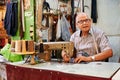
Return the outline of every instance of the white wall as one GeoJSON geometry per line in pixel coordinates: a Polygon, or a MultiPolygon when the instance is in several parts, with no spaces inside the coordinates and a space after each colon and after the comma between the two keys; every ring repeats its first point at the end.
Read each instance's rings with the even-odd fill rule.
{"type": "MultiPolygon", "coordinates": [[[[96,24],[93,24],[96,26],[100,28],[104,31],[105,31],[108,36],[109,39],[112,47],[113,49],[114,56],[111,58],[110,59],[111,62],[118,62],[118,58],[120,57],[120,30],[119,32],[120,28],[120,0],[97,0],[97,4],[98,16],[98,20],[96,24]]],[[[91,5],[91,0],[85,0],[85,5],[89,6],[89,8],[84,8],[86,9],[85,11],[90,14],[91,8],[90,9],[91,5]]]]}

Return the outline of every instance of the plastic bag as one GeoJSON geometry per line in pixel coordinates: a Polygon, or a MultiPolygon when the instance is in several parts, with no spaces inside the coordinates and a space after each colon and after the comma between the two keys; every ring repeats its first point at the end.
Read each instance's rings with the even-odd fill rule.
{"type": "Polygon", "coordinates": [[[70,24],[65,17],[65,15],[63,15],[61,19],[61,29],[62,35],[61,36],[64,41],[69,41],[70,39],[71,34],[69,30],[70,24]]]}

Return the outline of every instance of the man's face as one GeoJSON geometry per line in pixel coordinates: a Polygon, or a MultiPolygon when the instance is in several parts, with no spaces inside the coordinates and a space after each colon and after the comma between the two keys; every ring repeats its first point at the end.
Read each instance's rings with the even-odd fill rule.
{"type": "Polygon", "coordinates": [[[81,14],[77,16],[76,21],[76,26],[83,32],[89,32],[91,25],[91,18],[90,20],[86,14],[81,14]]]}

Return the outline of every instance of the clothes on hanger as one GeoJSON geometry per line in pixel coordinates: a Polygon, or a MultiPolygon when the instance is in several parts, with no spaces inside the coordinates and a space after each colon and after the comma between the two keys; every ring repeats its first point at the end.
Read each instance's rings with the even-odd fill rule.
{"type": "Polygon", "coordinates": [[[7,7],[4,21],[4,27],[6,30],[7,34],[11,36],[15,36],[18,28],[18,2],[8,2],[6,7],[7,7]]]}

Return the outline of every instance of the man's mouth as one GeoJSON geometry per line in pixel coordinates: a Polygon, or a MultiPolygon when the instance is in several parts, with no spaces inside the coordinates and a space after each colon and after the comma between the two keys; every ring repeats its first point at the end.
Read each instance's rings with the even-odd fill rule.
{"type": "Polygon", "coordinates": [[[87,28],[89,26],[83,26],[83,28],[87,28]]]}

